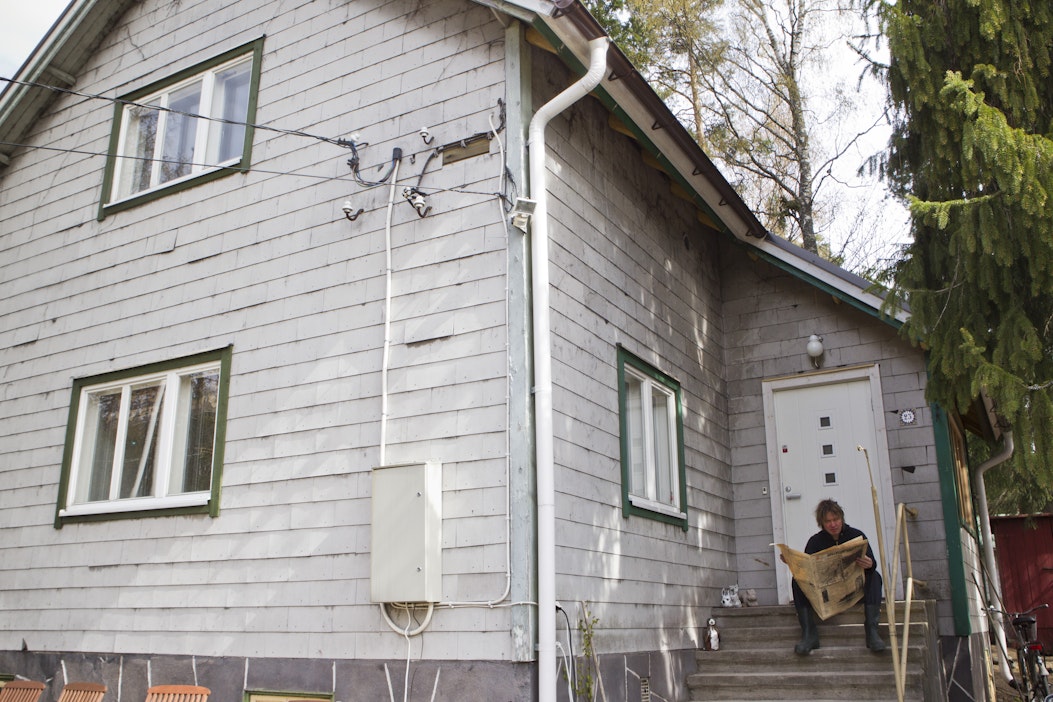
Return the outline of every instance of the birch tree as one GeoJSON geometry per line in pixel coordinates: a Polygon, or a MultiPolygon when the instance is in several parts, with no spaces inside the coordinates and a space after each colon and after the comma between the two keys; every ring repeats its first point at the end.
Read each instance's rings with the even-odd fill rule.
{"type": "Polygon", "coordinates": [[[592,2],[593,8],[608,22],[617,25],[613,33],[643,65],[638,66],[710,156],[716,161],[769,230],[799,243],[806,249],[836,260],[839,254],[830,250],[822,234],[837,214],[837,199],[828,192],[835,178],[833,164],[883,117],[879,115],[849,123],[853,95],[829,77],[829,51],[835,44],[848,42],[843,22],[848,16],[838,0],[619,0],[617,11],[612,12],[612,2],[592,2]],[[821,129],[824,139],[814,138],[821,129]],[[623,32],[631,24],[633,32],[623,32]]]}

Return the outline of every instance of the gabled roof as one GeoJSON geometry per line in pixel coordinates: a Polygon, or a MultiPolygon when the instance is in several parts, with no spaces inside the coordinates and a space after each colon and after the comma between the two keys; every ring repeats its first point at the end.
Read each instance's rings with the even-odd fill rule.
{"type": "MultiPolygon", "coordinates": [[[[897,325],[907,318],[908,312],[901,309],[892,320],[879,315],[883,298],[868,291],[869,282],[766,231],[761,223],[696,142],[616,45],[608,53],[609,72],[596,92],[611,112],[654,157],[660,167],[708,214],[709,223],[718,225],[767,261],[867,313],[897,325]]],[[[34,89],[25,83],[40,83],[60,87],[73,87],[77,72],[128,8],[138,0],[73,0],[0,96],[0,175],[25,135],[58,96],[58,91],[34,89]]],[[[582,70],[588,55],[588,41],[607,34],[579,0],[472,0],[477,3],[529,23],[543,35],[562,59],[577,70],[582,70]]]]}
{"type": "Polygon", "coordinates": [[[35,83],[64,88],[72,88],[76,80],[76,74],[123,14],[137,0],[73,0],[13,78],[15,82],[7,83],[0,95],[0,169],[4,168],[17,147],[8,144],[20,144],[32,125],[41,117],[59,95],[57,91],[34,88],[26,83],[35,83]]]}

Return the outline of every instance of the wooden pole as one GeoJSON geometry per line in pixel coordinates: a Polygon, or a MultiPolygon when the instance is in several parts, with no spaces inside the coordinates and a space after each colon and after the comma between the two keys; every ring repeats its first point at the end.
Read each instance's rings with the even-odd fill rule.
{"type": "MultiPolygon", "coordinates": [[[[895,613],[894,587],[890,577],[886,577],[884,581],[886,617],[889,627],[890,644],[893,665],[897,686],[897,694],[899,702],[904,702],[904,682],[899,673],[901,664],[897,644],[895,613]]],[[[867,449],[861,445],[857,445],[857,450],[863,453],[866,462],[870,483],[874,515],[878,541],[880,562],[885,575],[889,576],[888,560],[886,556],[877,490],[874,482],[872,470],[867,449]]]]}

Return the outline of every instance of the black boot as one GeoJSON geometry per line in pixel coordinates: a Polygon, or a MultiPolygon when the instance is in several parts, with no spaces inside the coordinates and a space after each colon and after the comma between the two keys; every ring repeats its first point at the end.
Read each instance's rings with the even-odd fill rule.
{"type": "Polygon", "coordinates": [[[881,638],[878,632],[880,612],[880,604],[864,604],[864,625],[867,648],[874,652],[881,652],[885,650],[886,644],[881,638]]]}
{"type": "Polygon", "coordinates": [[[813,650],[820,647],[816,616],[811,606],[806,605],[796,607],[797,616],[802,632],[802,640],[796,644],[794,650],[797,655],[807,655],[813,650]]]}

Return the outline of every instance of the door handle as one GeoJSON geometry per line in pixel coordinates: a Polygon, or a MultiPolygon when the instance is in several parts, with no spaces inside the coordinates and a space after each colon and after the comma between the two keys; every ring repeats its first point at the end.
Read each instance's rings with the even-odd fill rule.
{"type": "Polygon", "coordinates": [[[785,486],[785,498],[788,500],[800,499],[802,494],[798,492],[794,492],[792,486],[785,486]]]}

